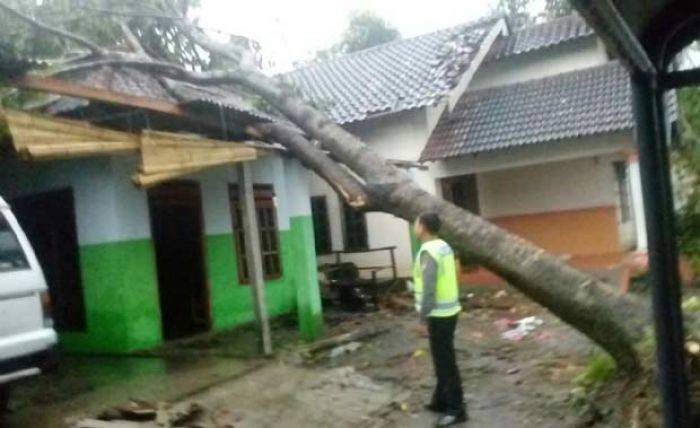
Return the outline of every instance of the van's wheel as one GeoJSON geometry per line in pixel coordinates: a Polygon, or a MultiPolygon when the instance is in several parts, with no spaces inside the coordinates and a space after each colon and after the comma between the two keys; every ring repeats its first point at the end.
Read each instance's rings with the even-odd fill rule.
{"type": "Polygon", "coordinates": [[[9,386],[5,385],[0,385],[0,415],[1,415],[7,411],[9,402],[9,386]]]}

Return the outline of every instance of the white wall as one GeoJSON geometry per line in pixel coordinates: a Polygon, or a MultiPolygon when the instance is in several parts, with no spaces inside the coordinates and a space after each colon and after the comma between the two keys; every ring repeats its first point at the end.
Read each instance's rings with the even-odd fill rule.
{"type": "Polygon", "coordinates": [[[564,43],[559,45],[529,53],[513,56],[484,64],[480,67],[470,85],[469,90],[475,90],[521,82],[545,77],[585,68],[601,65],[608,61],[607,55],[602,45],[594,36],[564,43]]]}
{"type": "MultiPolygon", "coordinates": [[[[418,109],[397,114],[381,116],[348,127],[349,130],[366,142],[375,150],[388,159],[417,160],[428,137],[427,117],[426,109],[418,109]]],[[[368,232],[368,241],[370,248],[397,246],[396,257],[400,276],[410,276],[411,256],[409,226],[407,222],[392,215],[383,213],[367,213],[366,217],[368,232]]],[[[325,195],[328,207],[332,246],[333,250],[344,250],[344,240],[342,226],[342,206],[336,194],[324,181],[312,173],[311,184],[311,195],[325,195]]],[[[344,260],[352,261],[361,266],[372,266],[389,264],[389,255],[385,252],[344,256],[344,260]]],[[[319,263],[331,262],[334,258],[330,256],[319,256],[319,263]]],[[[382,271],[379,276],[389,276],[391,271],[382,271]]]]}
{"type": "MultiPolygon", "coordinates": [[[[99,157],[31,163],[26,163],[11,159],[0,160],[0,195],[9,201],[14,197],[69,187],[73,189],[79,245],[149,238],[151,234],[147,196],[147,192],[132,185],[130,178],[137,168],[138,160],[135,155],[109,157],[99,157]]],[[[308,215],[310,211],[308,204],[307,174],[296,160],[284,160],[279,157],[267,157],[253,162],[253,182],[273,184],[276,195],[279,229],[284,230],[289,229],[289,215],[308,215]]],[[[236,182],[235,166],[224,166],[209,169],[182,179],[195,180],[200,184],[204,215],[205,233],[209,235],[230,232],[232,227],[229,207],[228,184],[236,182]]]]}
{"type": "Polygon", "coordinates": [[[624,159],[621,155],[617,156],[608,155],[553,162],[504,170],[481,173],[477,177],[480,206],[482,215],[486,217],[500,217],[514,215],[539,213],[616,205],[618,200],[613,161],[624,159]]]}

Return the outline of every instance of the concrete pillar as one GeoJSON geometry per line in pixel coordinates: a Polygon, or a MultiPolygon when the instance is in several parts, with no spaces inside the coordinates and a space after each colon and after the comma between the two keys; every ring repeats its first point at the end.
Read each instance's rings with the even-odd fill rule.
{"type": "Polygon", "coordinates": [[[637,246],[638,251],[647,251],[647,235],[642,186],[638,155],[636,153],[630,154],[627,161],[629,166],[630,182],[632,205],[636,230],[637,246]]]}
{"type": "Polygon", "coordinates": [[[296,160],[285,160],[285,182],[287,191],[288,205],[290,220],[290,228],[294,237],[292,251],[294,269],[292,273],[295,282],[297,302],[297,313],[300,336],[303,340],[312,340],[317,338],[323,333],[323,318],[319,284],[317,273],[317,264],[310,204],[309,174],[296,160]]]}

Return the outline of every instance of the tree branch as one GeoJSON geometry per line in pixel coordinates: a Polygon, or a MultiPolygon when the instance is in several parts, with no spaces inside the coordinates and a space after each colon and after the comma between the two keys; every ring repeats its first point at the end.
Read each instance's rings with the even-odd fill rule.
{"type": "Polygon", "coordinates": [[[251,126],[247,128],[247,132],[252,135],[270,141],[275,141],[281,144],[286,148],[307,167],[323,178],[349,205],[359,209],[368,210],[371,206],[370,197],[358,179],[341,167],[321,150],[317,148],[298,131],[286,125],[272,123],[251,126]]]}
{"type": "Polygon", "coordinates": [[[121,20],[119,24],[127,43],[132,51],[145,57],[149,57],[146,51],[140,42],[138,38],[134,33],[129,26],[127,22],[122,21],[121,20]]]}
{"type": "Polygon", "coordinates": [[[45,32],[73,42],[87,49],[93,54],[101,56],[105,54],[105,50],[92,42],[80,36],[71,33],[48,25],[40,22],[24,14],[9,6],[1,0],[0,3],[0,9],[33,27],[37,29],[45,32]]]}

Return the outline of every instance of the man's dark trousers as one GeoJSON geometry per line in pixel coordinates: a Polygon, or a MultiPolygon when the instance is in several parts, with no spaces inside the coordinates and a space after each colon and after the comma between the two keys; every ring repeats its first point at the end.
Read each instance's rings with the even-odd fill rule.
{"type": "Polygon", "coordinates": [[[463,402],[463,394],[460,374],[456,362],[454,343],[454,336],[458,315],[448,317],[428,317],[428,327],[430,347],[437,379],[437,383],[431,404],[437,409],[446,414],[458,416],[465,412],[465,406],[463,402]]]}

